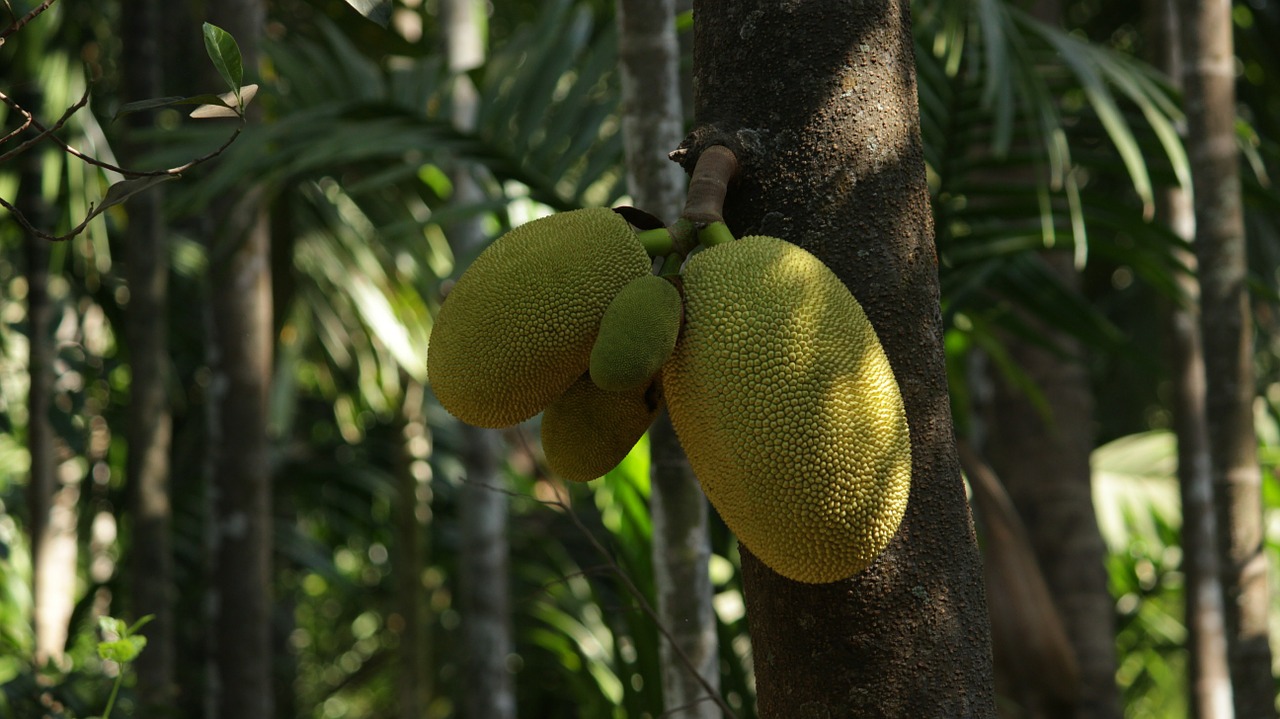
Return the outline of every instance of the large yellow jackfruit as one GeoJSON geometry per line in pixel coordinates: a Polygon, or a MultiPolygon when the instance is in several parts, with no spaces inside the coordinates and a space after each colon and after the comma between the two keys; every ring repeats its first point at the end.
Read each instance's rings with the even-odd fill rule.
{"type": "Polygon", "coordinates": [[[621,290],[606,309],[590,358],[590,377],[601,389],[618,392],[645,387],[661,368],[675,347],[682,319],[681,297],[678,290],[666,279],[651,274],[634,280],[621,290]]]}
{"type": "Polygon", "coordinates": [[[430,383],[443,407],[464,422],[484,427],[505,427],[532,417],[565,391],[587,370],[591,350],[602,316],[613,297],[632,280],[650,273],[651,261],[627,221],[607,208],[558,213],[514,228],[481,253],[454,286],[441,307],[430,337],[428,368],[430,383]]]}
{"type": "Polygon", "coordinates": [[[850,292],[820,260],[795,245],[770,237],[749,237],[708,249],[690,259],[684,273],[685,324],[678,345],[662,372],[663,388],[671,420],[710,501],[742,542],[771,569],[798,582],[823,583],[847,578],[865,568],[894,536],[907,503],[911,470],[910,441],[902,399],[891,368],[871,324],[850,292]]]}
{"type": "Polygon", "coordinates": [[[606,391],[595,385],[589,375],[584,375],[546,408],[542,420],[541,438],[546,462],[553,471],[566,479],[583,482],[598,478],[619,464],[652,423],[662,403],[659,382],[655,380],[640,388],[623,392],[606,391]]]}

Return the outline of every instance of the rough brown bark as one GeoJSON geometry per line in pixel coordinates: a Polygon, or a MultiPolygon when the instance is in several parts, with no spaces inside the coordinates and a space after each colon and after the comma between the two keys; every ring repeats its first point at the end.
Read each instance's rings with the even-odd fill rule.
{"type": "MultiPolygon", "coordinates": [[[[664,640],[660,645],[664,707],[671,719],[718,719],[722,711],[707,695],[707,688],[719,690],[718,640],[708,565],[710,551],[707,502],[664,411],[650,430],[650,506],[653,519],[653,557],[658,617],[675,643],[664,640]]],[[[683,171],[666,157],[684,138],[679,71],[679,50],[674,27],[675,3],[671,0],[619,0],[617,6],[623,111],[622,120],[627,161],[628,186],[636,205],[668,222],[675,221],[683,205],[686,181],[683,171]]]]}
{"type": "Polygon", "coordinates": [[[1248,303],[1246,253],[1235,128],[1235,77],[1231,6],[1229,0],[1182,0],[1185,100],[1188,122],[1188,153],[1192,170],[1196,228],[1195,249],[1200,270],[1201,328],[1207,383],[1206,405],[1225,598],[1229,658],[1236,715],[1250,718],[1276,716],[1267,613],[1269,600],[1263,538],[1261,480],[1252,413],[1254,395],[1252,320],[1248,303]]]}
{"type": "Polygon", "coordinates": [[[847,284],[875,326],[901,386],[911,429],[914,480],[906,516],[894,541],[868,569],[847,580],[825,585],[800,584],[780,577],[743,550],[743,568],[761,717],[994,717],[990,640],[979,560],[957,460],[945,376],[936,256],[921,144],[908,1],[779,3],[709,0],[695,3],[695,133],[691,155],[711,142],[730,145],[743,163],[739,183],[730,191],[724,214],[734,234],[762,233],[785,238],[816,254],[847,284]]]}
{"type": "MultiPolygon", "coordinates": [[[[136,661],[138,705],[148,714],[160,714],[171,708],[176,695],[172,606],[173,563],[170,534],[171,513],[169,485],[172,420],[167,386],[169,379],[167,314],[169,261],[162,211],[162,189],[156,188],[131,198],[126,243],[126,275],[130,292],[126,321],[131,377],[127,438],[132,530],[130,561],[133,616],[154,616],[143,632],[149,643],[136,661]]],[[[159,52],[160,4],[155,0],[139,0],[121,15],[126,99],[135,100],[164,96],[159,52]]],[[[146,129],[151,123],[150,113],[134,115],[128,125],[130,132],[146,129]]],[[[146,150],[134,140],[127,140],[126,156],[135,157],[146,150]]]]}
{"type": "MultiPolygon", "coordinates": [[[[271,484],[267,419],[273,348],[273,330],[269,224],[261,187],[252,186],[212,207],[208,286],[208,359],[212,373],[208,400],[209,460],[211,577],[209,638],[212,658],[207,684],[206,713],[210,719],[272,719],[274,712],[270,619],[272,539],[271,484]]],[[[257,0],[228,0],[209,7],[210,21],[228,31],[238,41],[247,74],[253,75],[266,8],[257,0]]]]}
{"type": "MultiPolygon", "coordinates": [[[[1121,717],[1120,694],[1115,682],[1114,603],[1107,587],[1106,548],[1099,531],[1092,502],[1090,455],[1093,445],[1093,395],[1085,367],[1081,364],[1079,343],[1068,335],[1029,317],[1026,321],[1065,354],[1061,355],[1024,339],[1006,338],[1007,355],[1039,392],[1048,414],[1029,397],[1024,389],[1000,376],[992,377],[994,390],[990,408],[986,453],[1017,507],[1066,628],[1077,659],[1081,677],[1079,702],[1074,717],[1121,717]]],[[[1041,258],[1067,287],[1076,288],[1079,280],[1069,253],[1059,251],[1042,253],[1041,258]]]]}
{"type": "MultiPolygon", "coordinates": [[[[1166,323],[1173,389],[1173,425],[1178,447],[1178,472],[1182,510],[1182,537],[1185,608],[1185,622],[1187,629],[1189,712],[1192,719],[1232,719],[1234,713],[1219,562],[1217,528],[1213,497],[1213,482],[1205,408],[1205,363],[1199,327],[1199,282],[1190,274],[1176,277],[1181,296],[1167,306],[1166,323]]],[[[1154,65],[1166,72],[1176,87],[1182,88],[1183,63],[1177,0],[1147,0],[1145,37],[1151,46],[1148,54],[1154,65]]],[[[1190,193],[1179,187],[1160,188],[1156,196],[1156,218],[1189,243],[1195,236],[1195,217],[1190,193]]],[[[1175,258],[1194,271],[1197,262],[1192,251],[1176,249],[1175,258]]]]}

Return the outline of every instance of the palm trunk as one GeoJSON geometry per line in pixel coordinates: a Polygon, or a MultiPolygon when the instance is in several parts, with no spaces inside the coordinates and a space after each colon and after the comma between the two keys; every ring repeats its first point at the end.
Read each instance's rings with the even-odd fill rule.
{"type": "MultiPolygon", "coordinates": [[[[149,645],[136,661],[138,703],[149,713],[160,714],[171,708],[175,697],[172,601],[173,565],[170,534],[171,514],[169,483],[172,422],[168,391],[168,251],[162,214],[162,189],[155,188],[130,199],[126,270],[130,291],[126,328],[132,374],[127,435],[128,453],[127,475],[131,486],[132,539],[131,544],[132,606],[134,616],[154,615],[145,630],[149,645]]],[[[122,16],[126,89],[130,100],[163,96],[159,52],[160,2],[142,0],[122,16]]],[[[136,117],[129,128],[140,130],[150,125],[150,114],[136,117]]],[[[127,153],[133,157],[145,149],[131,140],[127,153]]]]}
{"type": "Polygon", "coordinates": [[[744,550],[743,571],[761,717],[829,716],[994,717],[991,649],[979,558],[958,465],[946,382],[935,246],[920,137],[909,2],[822,2],[792,3],[705,1],[695,3],[695,129],[689,160],[710,143],[730,146],[741,161],[740,179],[729,195],[724,214],[735,234],[761,233],[782,237],[813,252],[847,284],[875,326],[900,385],[911,430],[913,473],[910,501],[896,538],[870,567],[850,579],[826,585],[801,584],[780,577],[744,550]]]}
{"type": "Polygon", "coordinates": [[[463,618],[463,675],[469,678],[464,695],[462,716],[471,719],[515,719],[516,707],[513,678],[506,661],[513,651],[512,622],[509,589],[509,552],[507,538],[508,497],[497,460],[502,450],[501,435],[495,431],[466,426],[462,429],[468,452],[463,459],[467,469],[466,482],[462,489],[460,520],[463,526],[459,608],[463,618]]]}
{"type": "MultiPolygon", "coordinates": [[[[708,564],[710,553],[707,503],[664,411],[650,430],[652,549],[659,619],[674,641],[660,643],[665,711],[675,719],[718,719],[719,706],[707,696],[708,689],[719,691],[718,642],[708,564]]],[[[685,179],[682,170],[665,156],[683,140],[683,115],[680,102],[679,51],[674,28],[675,3],[671,0],[619,0],[617,11],[620,32],[623,120],[629,187],[637,206],[670,222],[677,217],[683,205],[685,179]]]]}
{"type": "MultiPolygon", "coordinates": [[[[57,475],[56,436],[50,417],[56,352],[52,333],[53,305],[48,290],[49,242],[28,234],[25,244],[27,269],[28,369],[29,373],[27,439],[30,461],[29,477],[26,491],[32,574],[33,621],[36,665],[63,661],[75,595],[77,485],[61,486],[57,475]]],[[[52,227],[51,214],[40,193],[42,153],[34,150],[21,158],[21,173],[15,205],[35,227],[52,227]]],[[[41,106],[39,93],[31,93],[19,99],[22,105],[38,113],[41,106]]]]}
{"type": "Polygon", "coordinates": [[[1196,236],[1194,245],[1200,270],[1201,328],[1207,383],[1206,407],[1225,600],[1229,659],[1236,715],[1249,718],[1276,716],[1268,624],[1269,598],[1262,517],[1261,480],[1252,413],[1254,394],[1252,326],[1246,283],[1246,251],[1235,130],[1235,81],[1231,4],[1225,0],[1182,0],[1185,99],[1188,121],[1188,151],[1193,179],[1196,236]]]}
{"type": "Polygon", "coordinates": [[[427,600],[422,581],[422,573],[426,565],[426,522],[429,515],[429,496],[425,482],[428,476],[423,468],[427,459],[428,429],[423,411],[424,391],[422,385],[404,376],[405,395],[397,422],[400,451],[395,467],[397,482],[395,565],[394,571],[398,612],[403,622],[398,632],[398,666],[396,672],[396,691],[398,699],[398,716],[404,719],[417,719],[424,715],[434,689],[433,676],[427,654],[427,600]]]}
{"type": "MultiPolygon", "coordinates": [[[[463,673],[469,678],[462,700],[462,716],[471,719],[514,719],[516,712],[514,680],[506,660],[514,651],[512,628],[507,530],[509,505],[500,459],[504,448],[499,431],[464,426],[461,433],[466,449],[463,459],[467,477],[459,498],[462,533],[462,554],[459,566],[459,609],[463,624],[463,673]]],[[[484,42],[479,17],[483,6],[474,0],[442,0],[441,19],[450,71],[458,74],[454,89],[454,125],[465,130],[474,128],[478,100],[474,86],[461,74],[484,63],[484,42]]],[[[451,244],[459,254],[472,250],[486,239],[478,221],[458,223],[447,229],[451,244]]],[[[466,168],[457,166],[452,174],[455,203],[466,204],[481,199],[481,190],[466,168]]]]}
{"type": "MultiPolygon", "coordinates": [[[[1234,715],[1217,538],[1217,519],[1214,513],[1212,468],[1205,411],[1205,362],[1199,327],[1199,282],[1191,275],[1179,275],[1177,281],[1182,296],[1168,306],[1166,322],[1173,381],[1173,423],[1178,445],[1178,470],[1182,508],[1182,541],[1185,582],[1185,618],[1189,666],[1190,715],[1195,719],[1231,719],[1234,715]]],[[[1182,48],[1179,39],[1181,23],[1175,0],[1149,0],[1146,10],[1147,26],[1146,38],[1153,45],[1150,55],[1157,67],[1165,71],[1177,87],[1182,88],[1182,48]]],[[[1190,194],[1180,187],[1163,188],[1157,195],[1156,217],[1184,240],[1193,241],[1195,233],[1195,216],[1190,194]]],[[[1194,271],[1197,262],[1192,251],[1176,250],[1176,259],[1194,271]]]]}
{"type": "MultiPolygon", "coordinates": [[[[1023,520],[1074,649],[1081,675],[1081,693],[1074,717],[1120,717],[1122,713],[1115,677],[1114,604],[1108,589],[1105,548],[1092,504],[1090,455],[1093,445],[1093,392],[1081,360],[1079,343],[1068,335],[1028,318],[1041,334],[1065,353],[1061,355],[1027,341],[1009,336],[1006,341],[1008,355],[1040,392],[1047,414],[1020,387],[1002,377],[993,377],[994,395],[991,402],[986,453],[992,465],[1005,484],[1023,520]]],[[[1067,252],[1045,252],[1041,257],[1067,286],[1078,287],[1078,275],[1067,252]]]]}
{"type": "MultiPolygon", "coordinates": [[[[272,534],[271,485],[267,428],[269,388],[272,371],[273,330],[269,226],[261,189],[250,188],[215,207],[208,282],[208,349],[212,378],[208,398],[210,525],[212,585],[208,602],[212,665],[207,685],[206,712],[210,719],[272,719],[274,712],[270,619],[272,534]]],[[[210,20],[232,34],[239,44],[247,71],[252,74],[257,62],[257,39],[263,25],[265,8],[256,0],[230,0],[210,7],[210,20]]]]}

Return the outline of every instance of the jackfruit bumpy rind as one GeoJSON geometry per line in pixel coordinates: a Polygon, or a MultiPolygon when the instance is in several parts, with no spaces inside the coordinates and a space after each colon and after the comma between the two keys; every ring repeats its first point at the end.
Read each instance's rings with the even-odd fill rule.
{"type": "Polygon", "coordinates": [[[661,373],[669,414],[693,468],[711,502],[740,540],[772,570],[800,582],[823,583],[846,578],[864,569],[894,536],[907,504],[911,471],[910,440],[902,399],[889,362],[863,310],[839,279],[813,255],[784,241],[767,237],[749,237],[707,250],[691,258],[684,273],[685,323],[678,346],[661,373]]]}
{"type": "Polygon", "coordinates": [[[432,387],[444,408],[466,423],[493,428],[513,425],[535,415],[561,394],[587,370],[591,349],[602,317],[610,301],[629,281],[649,273],[651,262],[627,221],[606,207],[560,213],[521,225],[498,239],[479,256],[456,283],[439,310],[430,340],[427,369],[432,387]]]}
{"type": "Polygon", "coordinates": [[[583,482],[592,480],[604,475],[622,461],[651,424],[662,404],[660,385],[656,379],[643,387],[625,392],[606,391],[595,385],[589,375],[584,375],[547,407],[543,415],[541,433],[544,455],[548,465],[554,472],[568,480],[583,482]]]}
{"type": "Polygon", "coordinates": [[[602,389],[615,392],[632,390],[645,387],[661,368],[674,349],[679,332],[682,316],[682,301],[678,290],[668,281],[652,274],[634,280],[621,290],[606,309],[590,358],[590,378],[602,389]]]}

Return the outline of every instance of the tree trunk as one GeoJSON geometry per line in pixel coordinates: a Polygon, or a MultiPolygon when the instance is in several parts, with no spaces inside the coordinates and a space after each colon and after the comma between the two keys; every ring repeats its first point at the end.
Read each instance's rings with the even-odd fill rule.
{"type": "MultiPolygon", "coordinates": [[[[718,719],[721,711],[705,689],[719,690],[718,640],[708,564],[710,555],[707,502],[664,411],[650,430],[652,550],[659,619],[676,642],[660,642],[665,716],[675,719],[718,719]]],[[[682,210],[686,184],[683,171],[666,157],[684,138],[679,78],[679,50],[674,27],[675,5],[674,0],[619,0],[617,5],[624,133],[629,189],[637,206],[670,223],[682,210]]]]}
{"type": "Polygon", "coordinates": [[[403,624],[398,631],[399,662],[396,672],[396,692],[398,699],[398,716],[404,719],[418,719],[424,715],[434,689],[433,675],[428,657],[427,625],[428,599],[423,587],[423,572],[426,566],[426,524],[430,515],[429,496],[429,467],[426,463],[430,444],[424,409],[424,387],[406,376],[404,397],[397,423],[400,452],[394,467],[397,480],[397,501],[395,509],[396,540],[394,552],[397,610],[403,624]]]}
{"type": "Polygon", "coordinates": [[[516,705],[512,674],[506,662],[513,651],[512,624],[509,590],[509,553],[506,528],[509,502],[497,460],[502,448],[501,434],[493,430],[462,426],[467,452],[464,458],[467,474],[462,490],[460,518],[463,527],[459,608],[463,622],[463,676],[468,677],[461,716],[471,719],[515,719],[516,705]]]}
{"type": "MultiPolygon", "coordinates": [[[[1178,275],[1177,282],[1182,295],[1168,306],[1166,320],[1173,387],[1173,423],[1178,445],[1178,471],[1182,509],[1182,535],[1185,611],[1189,671],[1190,715],[1193,719],[1232,719],[1234,715],[1219,558],[1210,451],[1205,411],[1205,362],[1199,327],[1199,282],[1193,275],[1178,275]]],[[[1177,0],[1148,0],[1145,12],[1147,25],[1145,36],[1152,46],[1148,56],[1181,89],[1183,68],[1177,0]]],[[[1181,187],[1161,188],[1156,197],[1156,218],[1189,243],[1195,236],[1195,217],[1190,194],[1181,187]]],[[[1194,271],[1197,262],[1192,251],[1176,249],[1176,259],[1194,271]]]]}
{"type": "Polygon", "coordinates": [[[980,563],[957,461],[945,374],[936,257],[920,137],[909,2],[814,2],[790,4],[709,0],[695,3],[695,131],[688,160],[709,143],[726,144],[741,161],[740,180],[730,191],[724,214],[735,234],[761,233],[788,239],[820,257],[849,287],[876,328],[900,385],[911,429],[913,481],[906,515],[895,539],[869,568],[847,580],[825,585],[800,584],[777,575],[744,550],[743,567],[760,717],[994,717],[991,650],[980,563]]]}
{"type": "MultiPolygon", "coordinates": [[[[1099,531],[1092,502],[1090,455],[1093,445],[1093,395],[1087,373],[1080,359],[1081,347],[1075,339],[1029,317],[1025,321],[1065,353],[1065,357],[1025,339],[1006,336],[1006,348],[1010,358],[1041,393],[1045,408],[1037,406],[1021,387],[994,372],[986,453],[1019,511],[1073,647],[1080,672],[1080,695],[1074,716],[1118,719],[1122,714],[1119,692],[1115,682],[1114,603],[1108,588],[1106,548],[1099,531]]],[[[1067,287],[1078,287],[1079,278],[1068,252],[1051,251],[1040,254],[1042,259],[1067,287]]]]}
{"type": "Polygon", "coordinates": [[[1261,479],[1252,414],[1254,396],[1252,324],[1246,284],[1246,252],[1235,128],[1235,80],[1231,4],[1225,0],[1182,0],[1185,97],[1188,124],[1188,151],[1193,179],[1196,236],[1194,245],[1200,270],[1201,326],[1207,382],[1206,407],[1225,600],[1229,658],[1236,715],[1251,718],[1276,716],[1268,626],[1268,593],[1261,496],[1261,479]]]}
{"type": "MultiPolygon", "coordinates": [[[[169,485],[172,420],[168,393],[169,369],[167,318],[168,288],[168,250],[162,213],[162,188],[155,188],[130,198],[126,245],[129,294],[126,322],[131,377],[127,435],[132,531],[131,545],[132,610],[135,617],[155,616],[142,633],[148,638],[147,649],[137,658],[137,701],[147,714],[162,714],[173,709],[175,694],[172,602],[173,564],[170,535],[171,513],[169,485]]],[[[141,0],[121,16],[127,100],[136,100],[164,96],[159,49],[161,4],[155,0],[141,0]]],[[[128,129],[137,132],[151,126],[150,112],[133,116],[128,129]]],[[[136,157],[146,149],[128,134],[127,156],[136,157]]]]}
{"type": "MultiPolygon", "coordinates": [[[[271,719],[274,715],[271,638],[271,569],[272,539],[271,484],[267,427],[270,378],[272,373],[273,329],[269,225],[261,187],[251,187],[211,208],[212,228],[208,285],[208,360],[213,374],[209,389],[210,526],[212,583],[209,600],[212,659],[206,698],[209,719],[271,719]]],[[[210,6],[210,20],[233,35],[239,44],[247,73],[252,75],[257,64],[257,46],[266,8],[256,0],[230,0],[210,6]]]]}
{"type": "MultiPolygon", "coordinates": [[[[462,617],[463,649],[463,675],[469,678],[462,699],[462,715],[468,719],[514,719],[516,712],[514,680],[507,662],[514,649],[510,600],[507,484],[501,472],[502,438],[498,431],[462,425],[461,433],[466,449],[463,460],[467,476],[459,498],[462,533],[459,569],[459,611],[462,617]]],[[[473,129],[478,105],[476,90],[464,73],[483,64],[485,44],[479,20],[484,7],[475,0],[442,0],[440,7],[449,70],[457,75],[454,87],[454,125],[465,130],[473,129]]],[[[478,220],[457,223],[448,229],[450,244],[459,255],[472,251],[486,239],[478,220]]],[[[463,205],[481,200],[482,191],[466,167],[457,166],[451,174],[454,186],[453,202],[463,205]]]]}
{"type": "MultiPolygon", "coordinates": [[[[49,294],[49,242],[27,234],[25,244],[27,270],[28,370],[27,442],[30,459],[29,476],[26,490],[32,573],[32,599],[36,662],[39,667],[51,661],[62,665],[75,597],[77,544],[76,531],[78,484],[61,485],[58,475],[57,442],[50,416],[54,386],[55,346],[53,335],[53,304],[49,294]]],[[[42,152],[29,150],[21,159],[22,166],[15,206],[38,228],[53,228],[51,213],[41,194],[42,152]]],[[[39,115],[42,104],[39,92],[18,98],[22,105],[39,115]]]]}

